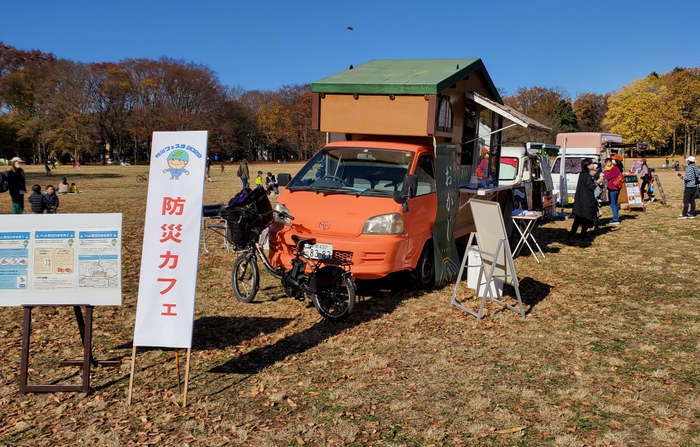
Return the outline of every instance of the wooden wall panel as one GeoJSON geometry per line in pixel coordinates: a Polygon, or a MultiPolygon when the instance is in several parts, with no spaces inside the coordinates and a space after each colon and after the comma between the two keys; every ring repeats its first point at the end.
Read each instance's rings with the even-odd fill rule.
{"type": "Polygon", "coordinates": [[[417,136],[428,136],[427,126],[430,102],[426,100],[424,96],[395,96],[394,100],[390,99],[388,95],[359,95],[358,99],[354,99],[353,95],[343,95],[325,94],[320,103],[320,131],[327,132],[386,135],[417,136]]]}

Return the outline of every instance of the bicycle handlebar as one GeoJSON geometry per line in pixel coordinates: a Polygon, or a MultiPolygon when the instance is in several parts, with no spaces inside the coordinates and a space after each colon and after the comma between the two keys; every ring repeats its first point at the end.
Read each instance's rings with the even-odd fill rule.
{"type": "Polygon", "coordinates": [[[294,220],[294,217],[287,213],[288,212],[281,211],[273,210],[270,212],[275,213],[282,218],[285,218],[290,220],[294,220]]]}

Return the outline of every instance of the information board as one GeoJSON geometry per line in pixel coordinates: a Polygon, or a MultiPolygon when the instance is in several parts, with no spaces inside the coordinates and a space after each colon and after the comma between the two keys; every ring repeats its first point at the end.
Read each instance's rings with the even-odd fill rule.
{"type": "Polygon", "coordinates": [[[624,174],[625,188],[627,199],[628,207],[644,207],[644,203],[641,194],[641,184],[639,180],[639,176],[636,174],[624,174]]]}
{"type": "Polygon", "coordinates": [[[121,260],[122,214],[23,214],[19,215],[0,215],[0,306],[45,305],[121,305],[121,260]]]}

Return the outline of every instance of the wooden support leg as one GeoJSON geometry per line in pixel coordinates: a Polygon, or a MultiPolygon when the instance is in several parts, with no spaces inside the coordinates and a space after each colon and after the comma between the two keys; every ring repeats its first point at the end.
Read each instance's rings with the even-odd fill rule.
{"type": "Polygon", "coordinates": [[[21,356],[20,377],[20,383],[19,390],[21,394],[26,394],[27,390],[29,354],[29,345],[31,326],[31,315],[32,307],[27,305],[24,309],[24,316],[22,338],[21,356]]]}

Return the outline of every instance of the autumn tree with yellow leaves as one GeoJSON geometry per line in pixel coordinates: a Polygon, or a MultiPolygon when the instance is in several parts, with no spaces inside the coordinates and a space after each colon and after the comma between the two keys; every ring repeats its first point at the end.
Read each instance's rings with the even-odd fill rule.
{"type": "Polygon", "coordinates": [[[612,132],[621,134],[626,141],[641,141],[650,142],[655,150],[670,146],[671,153],[683,152],[686,156],[695,154],[700,123],[700,68],[677,68],[670,72],[660,75],[655,73],[624,86],[617,92],[613,93],[608,100],[608,109],[604,122],[612,132]]]}

